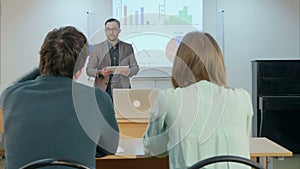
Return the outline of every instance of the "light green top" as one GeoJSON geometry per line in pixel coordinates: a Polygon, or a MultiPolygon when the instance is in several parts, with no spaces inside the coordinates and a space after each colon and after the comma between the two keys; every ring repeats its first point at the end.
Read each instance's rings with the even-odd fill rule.
{"type": "MultiPolygon", "coordinates": [[[[249,146],[253,111],[250,96],[245,90],[241,89],[224,88],[207,81],[201,81],[184,88],[170,89],[164,90],[158,97],[150,111],[150,122],[147,131],[145,132],[143,141],[147,154],[159,156],[169,155],[170,169],[183,169],[199,161],[212,156],[230,154],[250,158],[249,146]]],[[[240,169],[246,165],[232,163],[220,163],[217,165],[209,165],[215,169],[230,169],[240,169]]]]}

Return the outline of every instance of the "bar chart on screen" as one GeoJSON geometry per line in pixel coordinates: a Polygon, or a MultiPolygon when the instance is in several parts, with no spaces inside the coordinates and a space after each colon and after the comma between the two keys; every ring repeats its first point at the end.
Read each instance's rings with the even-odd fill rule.
{"type": "Polygon", "coordinates": [[[126,0],[113,0],[113,16],[120,20],[122,33],[120,34],[120,38],[129,43],[133,44],[137,60],[140,66],[145,67],[171,67],[175,53],[179,45],[181,38],[188,32],[199,30],[200,32],[202,29],[202,9],[203,5],[202,0],[197,1],[191,0],[180,1],[166,0],[151,0],[153,1],[145,0],[134,1],[126,0]]]}

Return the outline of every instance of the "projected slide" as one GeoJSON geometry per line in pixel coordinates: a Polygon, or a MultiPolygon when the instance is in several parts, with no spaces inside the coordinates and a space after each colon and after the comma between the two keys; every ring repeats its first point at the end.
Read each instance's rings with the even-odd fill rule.
{"type": "Polygon", "coordinates": [[[113,15],[121,21],[121,28],[120,39],[129,43],[133,44],[138,64],[142,67],[171,67],[175,54],[175,53],[182,38],[187,32],[198,30],[202,31],[202,6],[203,8],[202,0],[183,0],[181,1],[167,0],[113,0],[113,15]]]}

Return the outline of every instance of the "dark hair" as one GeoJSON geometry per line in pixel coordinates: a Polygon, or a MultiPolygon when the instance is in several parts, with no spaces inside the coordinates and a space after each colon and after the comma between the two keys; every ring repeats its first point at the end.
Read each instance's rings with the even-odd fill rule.
{"type": "Polygon", "coordinates": [[[48,33],[41,47],[40,54],[40,70],[41,74],[45,74],[57,76],[63,76],[72,78],[74,73],[75,73],[83,67],[84,67],[85,62],[88,55],[88,45],[87,40],[84,34],[76,29],[75,27],[69,26],[65,26],[67,27],[62,27],[58,29],[55,29],[48,33]]]}
{"type": "Polygon", "coordinates": [[[116,22],[117,23],[119,28],[120,28],[120,21],[114,18],[110,18],[106,20],[105,23],[105,27],[107,23],[112,22],[116,22]]]}

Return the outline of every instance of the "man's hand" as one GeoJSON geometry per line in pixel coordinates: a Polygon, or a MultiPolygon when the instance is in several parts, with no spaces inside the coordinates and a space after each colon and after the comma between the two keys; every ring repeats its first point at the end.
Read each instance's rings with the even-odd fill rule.
{"type": "Polygon", "coordinates": [[[128,77],[130,73],[130,69],[126,69],[128,70],[120,70],[120,74],[124,76],[128,77]]]}
{"type": "Polygon", "coordinates": [[[115,71],[110,70],[106,70],[104,67],[103,69],[99,70],[99,74],[105,77],[107,77],[115,71]]]}

